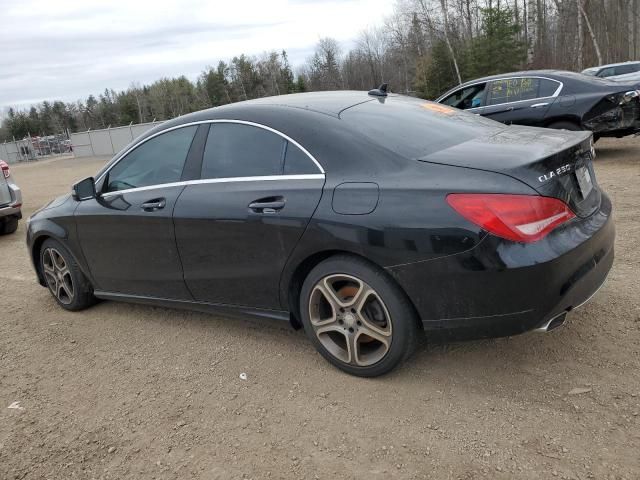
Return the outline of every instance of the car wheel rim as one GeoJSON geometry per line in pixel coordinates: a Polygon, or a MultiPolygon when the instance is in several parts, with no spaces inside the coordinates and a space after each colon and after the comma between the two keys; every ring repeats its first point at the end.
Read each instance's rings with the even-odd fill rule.
{"type": "Polygon", "coordinates": [[[63,304],[68,304],[72,303],[74,296],[74,288],[72,276],[64,257],[54,248],[46,248],[43,254],[42,260],[43,270],[48,287],[53,295],[63,304]]]}
{"type": "Polygon", "coordinates": [[[319,280],[311,291],[309,306],[310,321],[316,337],[333,357],[347,364],[362,367],[372,365],[382,360],[389,351],[392,340],[392,322],[387,308],[382,299],[372,287],[358,278],[344,274],[333,274],[319,280]]]}

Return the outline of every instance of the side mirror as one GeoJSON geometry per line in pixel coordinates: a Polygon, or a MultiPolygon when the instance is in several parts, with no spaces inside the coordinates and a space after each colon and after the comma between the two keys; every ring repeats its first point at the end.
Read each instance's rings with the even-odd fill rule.
{"type": "Polygon", "coordinates": [[[72,193],[73,198],[78,201],[82,201],[91,199],[96,197],[95,181],[93,177],[88,177],[78,182],[73,186],[72,193]]]}

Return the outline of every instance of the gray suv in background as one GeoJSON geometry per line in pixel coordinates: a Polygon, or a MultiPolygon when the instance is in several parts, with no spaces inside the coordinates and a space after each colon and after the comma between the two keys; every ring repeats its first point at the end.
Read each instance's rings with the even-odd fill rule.
{"type": "Polygon", "coordinates": [[[9,166],[6,162],[0,159],[0,235],[13,233],[17,230],[18,222],[22,217],[21,209],[22,203],[22,197],[20,188],[15,183],[12,178],[9,166]]]}

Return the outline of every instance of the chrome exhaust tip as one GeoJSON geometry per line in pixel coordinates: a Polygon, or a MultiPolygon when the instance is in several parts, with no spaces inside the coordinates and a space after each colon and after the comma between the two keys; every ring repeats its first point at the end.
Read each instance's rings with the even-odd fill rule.
{"type": "Polygon", "coordinates": [[[561,326],[565,323],[566,319],[567,312],[563,312],[549,320],[535,330],[537,332],[544,333],[548,333],[548,332],[561,326]]]}

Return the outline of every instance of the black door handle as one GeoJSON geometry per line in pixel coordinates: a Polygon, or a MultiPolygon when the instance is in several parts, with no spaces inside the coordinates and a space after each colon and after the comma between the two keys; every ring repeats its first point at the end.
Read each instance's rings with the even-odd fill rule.
{"type": "Polygon", "coordinates": [[[164,198],[157,198],[159,199],[154,199],[146,202],[141,205],[141,208],[146,211],[154,211],[163,209],[166,205],[166,199],[164,198]]]}
{"type": "Polygon", "coordinates": [[[249,209],[257,213],[274,213],[279,210],[283,209],[285,205],[285,201],[283,197],[269,197],[254,201],[248,205],[249,209]]]}

